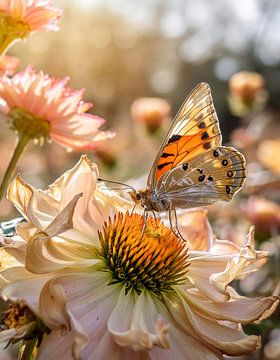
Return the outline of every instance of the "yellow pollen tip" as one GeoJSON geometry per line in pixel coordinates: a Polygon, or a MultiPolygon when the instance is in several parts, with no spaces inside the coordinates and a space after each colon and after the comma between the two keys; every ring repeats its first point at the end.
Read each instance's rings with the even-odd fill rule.
{"type": "Polygon", "coordinates": [[[137,214],[123,214],[119,213],[113,220],[109,218],[108,224],[105,222],[103,232],[99,233],[101,248],[99,256],[104,259],[107,268],[112,272],[113,282],[120,282],[125,284],[127,290],[134,289],[138,294],[145,288],[151,290],[157,295],[161,295],[163,291],[168,291],[172,290],[172,286],[184,281],[188,266],[188,249],[185,242],[176,236],[171,229],[167,227],[158,219],[148,218],[144,228],[144,217],[137,214]]]}

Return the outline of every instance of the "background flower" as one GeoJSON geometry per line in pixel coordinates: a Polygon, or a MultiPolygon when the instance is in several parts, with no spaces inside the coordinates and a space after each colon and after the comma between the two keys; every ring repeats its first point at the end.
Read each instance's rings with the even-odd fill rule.
{"type": "Polygon", "coordinates": [[[4,53],[15,42],[28,37],[31,34],[37,31],[53,31],[58,30],[57,22],[62,13],[61,10],[53,7],[50,0],[3,0],[0,4],[0,55],[4,53]]]}
{"type": "Polygon", "coordinates": [[[11,56],[3,56],[1,57],[0,58],[0,76],[3,75],[7,75],[11,76],[16,72],[16,68],[19,66],[20,62],[20,61],[17,57],[11,56]]]}

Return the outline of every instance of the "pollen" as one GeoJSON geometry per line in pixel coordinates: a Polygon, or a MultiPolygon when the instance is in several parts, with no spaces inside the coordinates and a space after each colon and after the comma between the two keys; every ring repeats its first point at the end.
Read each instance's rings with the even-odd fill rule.
{"type": "Polygon", "coordinates": [[[157,296],[161,296],[165,292],[172,291],[172,286],[180,284],[185,281],[189,264],[188,259],[188,249],[185,242],[176,236],[171,229],[167,227],[158,219],[148,218],[144,225],[144,217],[137,214],[120,213],[103,225],[103,231],[99,232],[101,247],[99,255],[104,261],[106,268],[112,273],[112,284],[117,282],[125,284],[126,291],[133,289],[139,294],[145,289],[151,291],[157,296]]]}
{"type": "Polygon", "coordinates": [[[15,303],[9,306],[9,307],[5,312],[1,322],[6,329],[17,328],[27,324],[35,320],[35,315],[31,312],[27,306],[22,303],[18,302],[20,303],[15,303]]]}
{"type": "Polygon", "coordinates": [[[12,124],[12,128],[19,132],[19,133],[27,135],[31,139],[38,139],[42,138],[45,139],[49,137],[50,131],[50,123],[45,119],[37,116],[23,109],[17,107],[13,107],[10,111],[8,115],[12,124]]]}

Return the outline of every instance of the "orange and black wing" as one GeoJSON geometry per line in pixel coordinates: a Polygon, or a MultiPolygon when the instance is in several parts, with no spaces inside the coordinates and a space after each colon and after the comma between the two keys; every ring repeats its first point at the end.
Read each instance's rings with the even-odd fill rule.
{"type": "Polygon", "coordinates": [[[152,189],[156,188],[156,184],[163,175],[177,166],[181,164],[187,164],[189,160],[210,149],[220,146],[222,141],[218,120],[214,106],[209,85],[205,83],[199,83],[187,97],[179,110],[172,123],[162,143],[159,151],[155,159],[148,178],[147,187],[152,189]]]}

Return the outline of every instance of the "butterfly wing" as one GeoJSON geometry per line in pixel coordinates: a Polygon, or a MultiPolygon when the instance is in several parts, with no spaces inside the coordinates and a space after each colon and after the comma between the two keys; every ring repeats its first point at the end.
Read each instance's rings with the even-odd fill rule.
{"type": "Polygon", "coordinates": [[[187,97],[179,110],[172,123],[163,141],[159,151],[155,159],[148,178],[147,187],[153,190],[156,186],[156,184],[162,176],[179,165],[186,162],[211,148],[217,147],[221,145],[221,135],[218,120],[214,106],[209,85],[205,83],[199,83],[187,97]]]}
{"type": "Polygon", "coordinates": [[[170,200],[173,208],[187,208],[212,204],[220,200],[229,201],[235,193],[239,191],[243,185],[246,178],[245,161],[243,155],[233,148],[229,147],[216,147],[198,155],[187,163],[177,166],[166,173],[159,179],[156,188],[157,192],[169,200],[170,200]]]}

